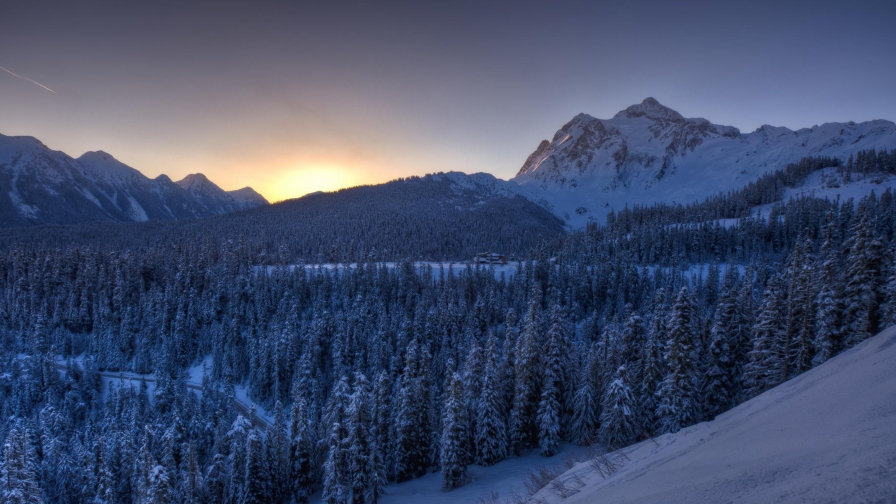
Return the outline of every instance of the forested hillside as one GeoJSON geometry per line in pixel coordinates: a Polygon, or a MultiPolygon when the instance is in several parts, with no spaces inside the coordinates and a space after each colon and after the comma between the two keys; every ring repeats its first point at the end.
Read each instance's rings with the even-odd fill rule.
{"type": "Polygon", "coordinates": [[[424,260],[468,261],[475,253],[493,251],[508,255],[525,256],[542,241],[552,241],[565,232],[560,220],[544,208],[506,189],[509,184],[486,174],[469,175],[450,173],[405,178],[374,186],[362,186],[329,193],[320,193],[223,216],[186,222],[108,223],[90,223],[74,226],[0,229],[0,248],[16,247],[18,243],[42,247],[92,246],[107,249],[141,251],[169,244],[207,242],[206,246],[218,250],[237,242],[250,261],[267,264],[302,261],[308,263],[332,262],[424,260]]]}
{"type": "MultiPolygon", "coordinates": [[[[447,490],[465,483],[469,463],[491,464],[533,448],[550,457],[564,440],[619,447],[655,434],[673,432],[717,414],[823,362],[896,321],[896,272],[893,242],[896,231],[896,202],[890,190],[852,202],[804,198],[773,203],[761,217],[746,209],[772,193],[754,188],[683,208],[639,207],[616,214],[607,223],[540,243],[510,279],[472,266],[460,274],[419,274],[408,260],[389,268],[375,260],[381,242],[320,241],[340,246],[337,260],[360,260],[356,268],[256,268],[261,264],[288,264],[298,257],[326,256],[327,249],[304,242],[318,235],[312,225],[289,224],[297,213],[252,211],[217,220],[206,236],[190,227],[129,249],[114,234],[62,248],[37,239],[9,244],[0,257],[0,437],[6,440],[1,469],[4,495],[38,495],[51,502],[302,502],[318,490],[329,503],[373,501],[389,480],[402,481],[441,470],[447,490]],[[111,369],[155,374],[154,393],[122,384],[101,395],[98,372],[111,369]],[[243,390],[270,415],[273,429],[255,429],[234,406],[235,388],[243,390]],[[185,369],[212,356],[200,394],[185,387],[185,369]],[[57,364],[79,356],[60,371],[57,364]],[[743,217],[722,226],[719,219],[743,217]]],[[[329,232],[378,225],[404,256],[463,254],[465,244],[426,243],[435,216],[391,222],[388,211],[357,222],[334,219],[329,232]]],[[[294,202],[322,223],[330,212],[362,213],[367,188],[337,193],[343,206],[327,206],[312,197],[294,202]]],[[[456,190],[436,177],[397,181],[393,190],[419,195],[419,208],[432,207],[427,197],[456,190]]],[[[463,212],[476,203],[461,191],[452,204],[463,212]]],[[[485,216],[509,209],[484,200],[485,216]]],[[[498,231],[482,222],[482,237],[498,231]]],[[[767,187],[780,186],[772,174],[767,187]]]]}

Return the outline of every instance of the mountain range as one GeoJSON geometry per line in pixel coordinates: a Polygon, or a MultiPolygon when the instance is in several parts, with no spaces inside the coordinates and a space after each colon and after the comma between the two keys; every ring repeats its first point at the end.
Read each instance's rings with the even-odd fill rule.
{"type": "Polygon", "coordinates": [[[736,127],[714,124],[703,118],[686,118],[652,98],[622,110],[610,119],[599,119],[580,113],[558,130],[550,141],[544,139],[528,158],[512,181],[519,185],[521,194],[547,205],[571,227],[580,227],[590,221],[602,223],[611,210],[620,211],[624,206],[651,204],[656,202],[688,204],[727,191],[741,188],[766,172],[774,171],[808,156],[825,156],[838,157],[845,161],[848,156],[862,150],[896,149],[896,123],[884,120],[861,122],[830,123],[796,130],[765,125],[750,133],[741,133],[736,127]]]}
{"type": "MultiPolygon", "coordinates": [[[[606,120],[579,113],[555,133],[552,139],[542,141],[511,180],[505,181],[483,173],[469,175],[453,172],[443,177],[459,191],[477,193],[480,201],[508,197],[520,204],[520,196],[548,209],[570,229],[580,228],[590,222],[603,223],[610,212],[637,205],[660,203],[693,203],[723,192],[740,189],[764,174],[809,156],[847,157],[866,150],[896,149],[896,124],[886,120],[832,123],[795,130],[765,125],[749,133],[700,118],[687,118],[650,97],[606,120]]],[[[250,188],[225,192],[200,173],[175,182],[163,174],[152,180],[103,151],[89,152],[76,159],[50,149],[33,137],[11,137],[0,135],[0,227],[39,224],[66,224],[95,221],[177,220],[208,217],[268,204],[267,200],[250,188]]],[[[399,200],[412,197],[382,185],[367,187],[364,192],[381,193],[379,197],[399,200]]],[[[326,193],[306,195],[337,203],[344,197],[326,193]]],[[[896,177],[886,178],[886,186],[896,186],[896,177]]],[[[520,214],[532,215],[531,209],[520,208],[520,214]]],[[[848,187],[829,196],[849,193],[848,187]]],[[[288,205],[296,210],[308,205],[288,205]]]]}
{"type": "Polygon", "coordinates": [[[166,174],[150,179],[137,170],[118,161],[111,155],[102,151],[88,152],[75,159],[62,152],[52,150],[34,137],[0,136],[0,226],[24,226],[38,224],[69,224],[93,221],[118,221],[177,220],[207,217],[268,204],[267,200],[249,187],[235,191],[224,191],[201,174],[194,174],[174,183],[166,174]]]}

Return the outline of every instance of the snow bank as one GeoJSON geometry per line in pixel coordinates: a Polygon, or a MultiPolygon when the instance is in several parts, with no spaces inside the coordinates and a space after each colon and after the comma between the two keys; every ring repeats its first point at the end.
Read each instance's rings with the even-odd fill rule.
{"type": "Polygon", "coordinates": [[[573,479],[577,476],[585,483],[576,494],[563,499],[548,487],[535,496],[549,503],[655,503],[786,502],[791,503],[896,502],[896,327],[893,327],[802,375],[798,376],[718,417],[714,420],[626,448],[622,468],[604,480],[586,463],[579,464],[560,477],[569,487],[576,488],[573,479]]]}

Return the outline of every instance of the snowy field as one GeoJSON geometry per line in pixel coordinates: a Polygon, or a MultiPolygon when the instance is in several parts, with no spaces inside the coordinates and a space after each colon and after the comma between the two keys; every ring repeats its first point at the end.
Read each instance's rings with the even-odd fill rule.
{"type": "MultiPolygon", "coordinates": [[[[413,263],[416,271],[420,273],[430,271],[434,279],[439,280],[443,275],[447,277],[449,271],[458,276],[469,267],[474,270],[494,271],[495,278],[500,279],[502,273],[508,281],[519,269],[522,262],[516,261],[509,261],[505,264],[472,264],[468,262],[444,262],[418,261],[413,263]]],[[[311,272],[321,270],[335,271],[345,269],[357,269],[357,263],[342,264],[330,263],[317,264],[289,265],[287,269],[292,270],[298,267],[302,267],[311,272]]],[[[393,269],[401,263],[394,262],[377,263],[377,265],[393,269]]],[[[267,266],[266,271],[270,276],[279,266],[267,266]]]]}
{"type": "Polygon", "coordinates": [[[580,463],[560,477],[569,488],[578,488],[578,492],[564,499],[548,487],[535,496],[546,503],[590,504],[631,503],[649,504],[670,503],[891,503],[896,502],[896,326],[891,328],[823,364],[707,422],[623,449],[627,459],[618,471],[604,479],[587,463],[580,463]],[[581,487],[572,481],[577,477],[585,484],[581,487]]]}

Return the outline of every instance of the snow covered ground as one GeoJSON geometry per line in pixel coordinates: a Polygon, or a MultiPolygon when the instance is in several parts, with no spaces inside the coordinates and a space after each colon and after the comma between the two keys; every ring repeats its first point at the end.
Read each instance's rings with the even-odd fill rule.
{"type": "Polygon", "coordinates": [[[580,463],[560,477],[570,489],[576,476],[585,483],[576,493],[564,499],[548,487],[535,496],[546,503],[590,504],[631,503],[827,503],[896,503],[896,326],[891,328],[823,364],[743,404],[711,421],[623,449],[627,459],[615,474],[603,479],[588,463],[580,463]]]}
{"type": "Polygon", "coordinates": [[[786,188],[784,196],[784,201],[794,198],[810,196],[824,199],[844,201],[852,197],[856,201],[868,195],[873,191],[879,196],[888,188],[896,191],[896,176],[885,174],[876,174],[865,177],[856,174],[852,175],[852,182],[845,183],[837,173],[837,168],[827,168],[811,174],[808,178],[799,188],[786,188]]]}
{"type": "MultiPolygon", "coordinates": [[[[494,491],[501,498],[511,498],[515,492],[524,496],[524,479],[530,470],[548,466],[564,467],[564,457],[582,456],[587,449],[564,443],[559,454],[549,458],[542,457],[537,449],[519,457],[511,456],[506,460],[489,467],[473,465],[467,469],[472,481],[464,486],[448,492],[442,489],[443,482],[441,473],[437,472],[402,483],[391,483],[386,490],[388,494],[378,500],[379,504],[413,504],[417,503],[434,504],[476,503],[494,491]]],[[[311,504],[321,504],[321,495],[320,491],[311,498],[311,504]]]]}

